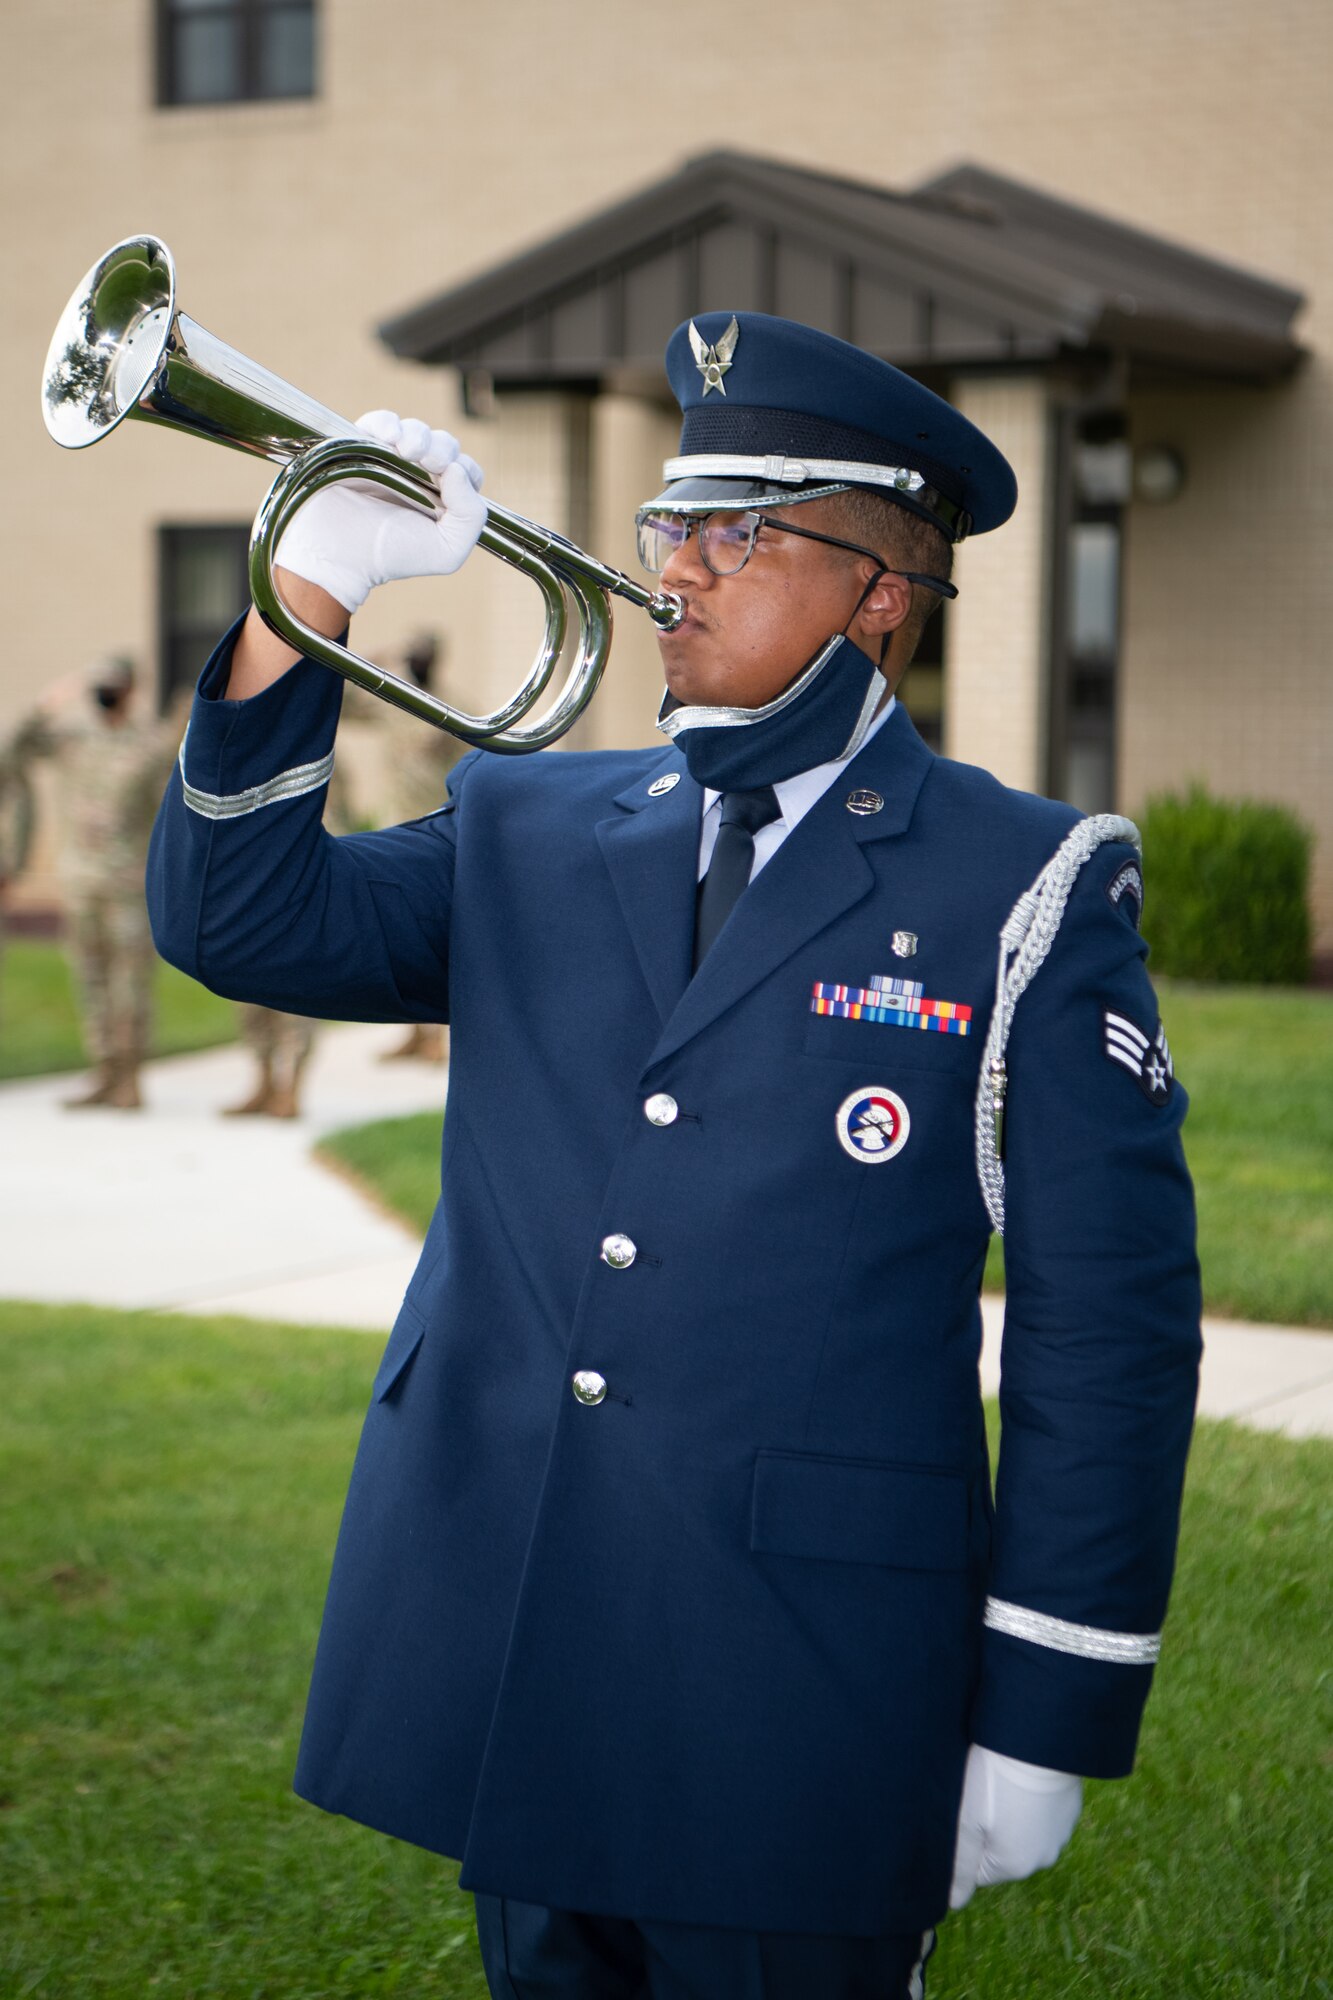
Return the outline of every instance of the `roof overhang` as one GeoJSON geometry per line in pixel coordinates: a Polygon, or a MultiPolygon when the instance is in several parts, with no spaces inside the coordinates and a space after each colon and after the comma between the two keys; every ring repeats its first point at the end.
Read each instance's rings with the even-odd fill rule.
{"type": "Polygon", "coordinates": [[[831,331],[917,374],[1114,361],[1130,379],[1197,378],[1262,383],[1289,373],[1302,354],[1290,326],[1304,299],[1296,291],[977,168],[964,165],[905,194],[733,152],[712,152],[606,210],[383,323],[380,335],[400,357],[484,372],[501,386],[638,381],[665,389],[661,354],[670,329],[697,311],[720,308],[774,312],[831,331]]]}

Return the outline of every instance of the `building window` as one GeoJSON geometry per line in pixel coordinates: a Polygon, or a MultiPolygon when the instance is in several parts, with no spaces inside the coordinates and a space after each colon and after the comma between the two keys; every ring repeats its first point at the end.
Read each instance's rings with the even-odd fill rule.
{"type": "Polygon", "coordinates": [[[1089,814],[1114,810],[1116,786],[1115,750],[1117,681],[1120,644],[1123,511],[1130,494],[1131,458],[1123,418],[1118,412],[1064,418],[1059,488],[1066,497],[1058,513],[1063,522],[1057,561],[1051,672],[1049,791],[1089,814]]]}
{"type": "Polygon", "coordinates": [[[248,565],[249,525],[243,524],[200,527],[163,527],[159,532],[159,704],[164,711],[182,691],[193,687],[218,640],[249,602],[248,565]]]}
{"type": "Polygon", "coordinates": [[[157,0],[158,102],[165,105],[192,105],[314,96],[315,89],[315,0],[157,0]]]}

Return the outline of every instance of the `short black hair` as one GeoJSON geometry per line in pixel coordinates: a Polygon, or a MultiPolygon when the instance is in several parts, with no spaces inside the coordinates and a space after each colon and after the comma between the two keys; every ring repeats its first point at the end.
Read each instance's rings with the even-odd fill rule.
{"type": "MultiPolygon", "coordinates": [[[[953,567],[953,545],[938,527],[883,493],[862,488],[851,488],[830,498],[843,534],[879,554],[891,568],[933,575],[950,581],[953,567]]],[[[910,611],[900,630],[899,657],[904,670],[915,654],[929,618],[942,601],[940,594],[920,585],[913,585],[910,611]]]]}

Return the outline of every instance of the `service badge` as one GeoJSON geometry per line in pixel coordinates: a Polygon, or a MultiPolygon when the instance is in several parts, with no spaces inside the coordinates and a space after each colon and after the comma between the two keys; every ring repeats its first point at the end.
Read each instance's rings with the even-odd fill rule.
{"type": "Polygon", "coordinates": [[[910,1129],[910,1117],[906,1105],[896,1093],[884,1086],[863,1086],[851,1093],[839,1107],[836,1116],[836,1127],[839,1144],[850,1157],[866,1164],[879,1164],[895,1156],[906,1144],[910,1129]]]}

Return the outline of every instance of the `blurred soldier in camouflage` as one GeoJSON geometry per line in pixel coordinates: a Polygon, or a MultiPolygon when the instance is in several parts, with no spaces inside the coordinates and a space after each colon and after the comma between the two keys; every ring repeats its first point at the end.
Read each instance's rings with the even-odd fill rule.
{"type": "MultiPolygon", "coordinates": [[[[448,773],[467,747],[459,740],[373,697],[368,697],[369,707],[358,706],[356,714],[372,719],[386,737],[386,784],[372,817],[376,826],[406,823],[433,812],[445,802],[448,773]]],[[[440,1063],[447,1057],[447,1029],[441,1024],[428,1023],[411,1026],[402,1044],[386,1052],[383,1060],[414,1058],[440,1063]]],[[[404,675],[428,692],[441,649],[435,633],[425,632],[408,641],[403,657],[404,675]]]]}
{"type": "Polygon", "coordinates": [[[259,1115],[294,1119],[299,1113],[299,1082],[313,1045],[316,1023],[310,1018],[289,1014],[251,1003],[243,1003],[237,1007],[241,1039],[257,1061],[258,1074],[252,1092],[239,1103],[226,1107],[225,1116],[259,1115]]]}
{"type": "Polygon", "coordinates": [[[85,683],[92,713],[73,714],[60,688],[17,733],[12,752],[22,770],[33,757],[54,758],[60,779],[60,875],[70,949],[78,984],[85,1042],[94,1072],[91,1088],[66,1102],[67,1107],[140,1108],[139,1070],[148,1049],[155,959],[147,918],[143,881],[147,849],[157,798],[171,763],[175,744],[162,726],[142,721],[133,708],[134,668],[127,658],[111,658],[98,663],[85,683]]]}
{"type": "MultiPolygon", "coordinates": [[[[448,772],[464,751],[462,743],[349,684],[343,692],[343,720],[373,728],[382,738],[382,779],[368,817],[371,825],[382,825],[410,821],[433,811],[445,801],[448,772]]],[[[293,1118],[300,1114],[300,1079],[314,1045],[316,1021],[245,1002],[238,1009],[241,1037],[256,1059],[257,1073],[253,1088],[241,1102],[227,1107],[224,1115],[293,1118]]],[[[410,1027],[403,1043],[387,1052],[384,1060],[412,1057],[437,1063],[445,1060],[448,1031],[440,1024],[420,1024],[410,1027]]],[[[434,633],[424,633],[407,642],[400,669],[421,688],[429,688],[440,648],[434,633]]],[[[335,767],[324,818],[327,829],[335,834],[354,830],[356,822],[351,800],[335,767]]]]}
{"type": "Polygon", "coordinates": [[[4,900],[8,884],[23,868],[30,843],[32,824],[32,802],[30,786],[23,766],[11,747],[0,747],[0,968],[2,968],[5,923],[4,900]]]}
{"type": "MultiPolygon", "coordinates": [[[[257,1072],[253,1088],[242,1101],[224,1108],[223,1116],[265,1116],[289,1120],[300,1115],[300,1080],[315,1042],[318,1023],[314,1019],[248,1003],[238,1003],[237,1011],[240,1038],[255,1059],[257,1072]]],[[[350,790],[336,767],[329,782],[324,818],[326,830],[338,834],[355,830],[350,790]]],[[[376,709],[384,705],[370,697],[376,709]]]]}

